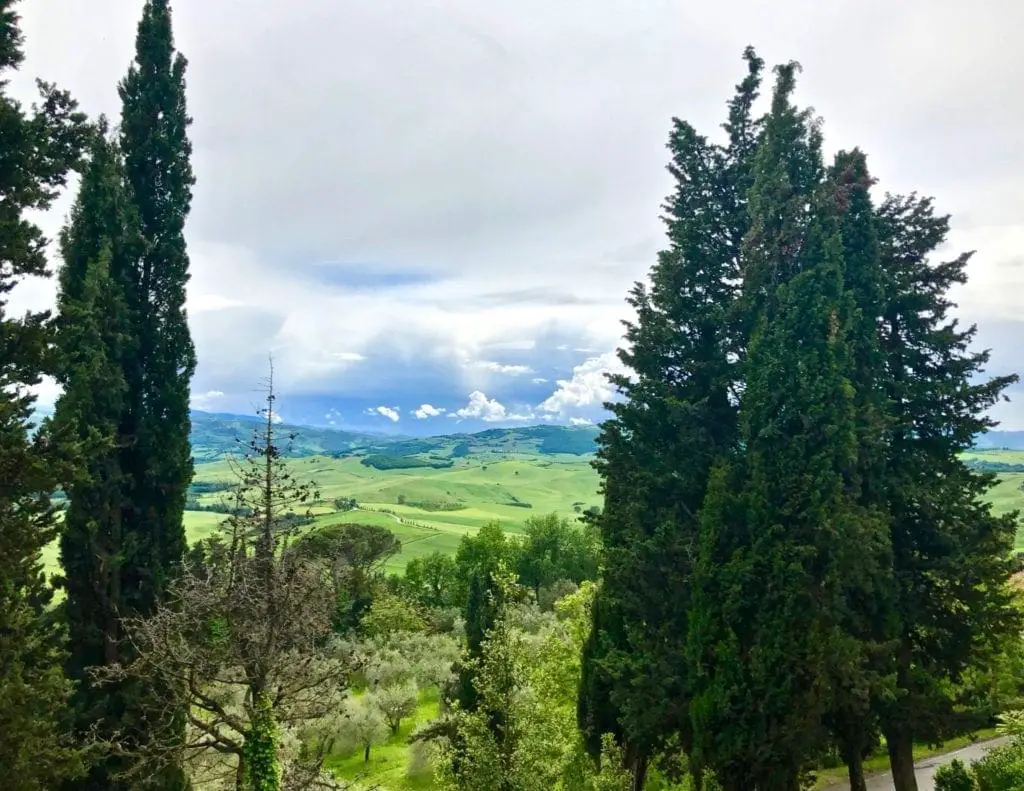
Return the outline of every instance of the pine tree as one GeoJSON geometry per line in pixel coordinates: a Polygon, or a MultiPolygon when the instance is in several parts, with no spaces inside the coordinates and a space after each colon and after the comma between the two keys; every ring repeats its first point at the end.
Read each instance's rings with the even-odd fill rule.
{"type": "MultiPolygon", "coordinates": [[[[0,147],[4,166],[0,168],[0,734],[0,759],[4,787],[17,791],[40,791],[78,773],[79,756],[65,738],[60,721],[70,688],[62,673],[63,652],[62,635],[49,610],[52,594],[44,576],[40,551],[58,535],[50,495],[58,481],[57,462],[46,430],[33,434],[34,397],[29,391],[49,369],[47,346],[50,335],[46,313],[29,313],[20,318],[10,315],[6,296],[24,277],[46,276],[46,241],[40,229],[24,216],[26,211],[46,210],[64,185],[68,170],[75,167],[86,139],[85,120],[68,94],[40,82],[41,102],[28,112],[6,94],[6,80],[0,82],[0,147]]],[[[23,40],[14,0],[0,0],[0,71],[8,73],[21,65],[23,40]]]]}
{"type": "Polygon", "coordinates": [[[960,457],[979,434],[996,425],[985,413],[1017,377],[979,378],[990,354],[971,350],[976,327],[961,327],[950,315],[949,289],[965,280],[969,254],[935,264],[928,259],[947,237],[949,217],[936,215],[930,198],[890,196],[877,210],[886,299],[882,332],[887,367],[885,379],[891,414],[886,491],[892,516],[893,573],[897,586],[898,645],[895,654],[896,694],[878,706],[897,791],[916,791],[912,751],[914,739],[937,739],[948,733],[952,705],[948,682],[956,682],[969,664],[981,664],[1007,635],[1020,633],[1020,619],[1006,588],[1017,515],[994,516],[984,496],[994,482],[993,476],[969,470],[960,457]]]}
{"type": "Polygon", "coordinates": [[[692,560],[695,555],[697,520],[712,463],[735,441],[736,417],[734,390],[738,350],[731,309],[736,299],[740,244],[746,230],[745,198],[761,124],[750,114],[760,86],[763,63],[749,47],[744,54],[748,71],[730,104],[726,146],[711,143],[687,123],[675,118],[668,146],[672,156],[669,168],[678,185],[664,207],[670,245],[652,269],[650,289],[638,282],[628,301],[638,314],[635,323],[626,323],[628,348],[618,354],[632,374],[611,379],[625,399],[608,405],[614,416],[602,428],[597,468],[602,477],[605,507],[598,521],[606,554],[602,586],[593,610],[594,624],[585,652],[578,717],[594,757],[600,756],[603,733],[613,732],[621,744],[637,788],[642,788],[649,760],[664,750],[690,747],[689,684],[685,654],[692,560]]]}
{"type": "Polygon", "coordinates": [[[190,447],[189,385],[197,362],[185,315],[185,296],[189,263],[183,231],[191,200],[192,175],[185,94],[185,58],[174,49],[168,0],[150,0],[145,4],[136,42],[136,58],[119,88],[123,105],[120,134],[128,192],[141,237],[141,248],[135,266],[126,273],[127,302],[137,346],[125,367],[127,408],[124,429],[131,442],[124,469],[129,485],[125,530],[136,544],[133,564],[122,567],[122,592],[131,611],[143,614],[152,611],[181,561],[186,547],[183,516],[187,490],[193,471],[190,447]]]}
{"type": "Polygon", "coordinates": [[[859,417],[851,336],[852,303],[844,285],[844,252],[833,194],[824,187],[817,122],[791,104],[796,63],[777,68],[777,82],[749,197],[750,227],[743,249],[743,326],[751,328],[740,410],[741,437],[738,452],[715,467],[703,511],[690,640],[700,675],[694,708],[695,762],[712,767],[724,788],[796,791],[805,771],[826,744],[825,716],[833,707],[835,686],[861,678],[859,623],[852,617],[850,592],[863,578],[874,579],[886,568],[886,523],[863,506],[857,484],[859,417]]]}
{"type": "MultiPolygon", "coordinates": [[[[132,348],[122,275],[130,267],[134,250],[130,209],[125,199],[120,158],[115,144],[106,138],[106,124],[101,120],[68,226],[62,231],[58,331],[59,380],[64,389],[55,409],[53,432],[72,459],[71,474],[63,484],[69,501],[59,544],[66,598],[63,607],[69,630],[71,652],[66,671],[78,684],[72,707],[77,728],[84,734],[96,723],[103,725],[102,737],[110,738],[115,730],[134,732],[131,694],[125,689],[97,689],[88,679],[88,668],[125,659],[120,618],[126,613],[121,569],[133,562],[133,545],[124,531],[125,487],[122,458],[126,441],[122,431],[126,391],[124,363],[132,348]]],[[[76,788],[108,788],[113,782],[109,776],[124,767],[115,759],[97,761],[76,788]]]]}

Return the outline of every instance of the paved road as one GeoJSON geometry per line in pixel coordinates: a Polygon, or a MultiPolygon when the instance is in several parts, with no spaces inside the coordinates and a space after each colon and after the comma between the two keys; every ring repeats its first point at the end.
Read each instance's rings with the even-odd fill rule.
{"type": "MultiPolygon", "coordinates": [[[[976,743],[955,751],[925,759],[917,763],[916,770],[918,785],[918,791],[934,791],[934,774],[938,767],[955,759],[959,759],[966,764],[979,759],[990,749],[1006,742],[1008,738],[1003,737],[997,739],[976,743]]],[[[890,772],[869,776],[867,782],[868,791],[894,791],[894,786],[890,772]]],[[[824,791],[849,791],[848,782],[827,787],[824,791]]]]}

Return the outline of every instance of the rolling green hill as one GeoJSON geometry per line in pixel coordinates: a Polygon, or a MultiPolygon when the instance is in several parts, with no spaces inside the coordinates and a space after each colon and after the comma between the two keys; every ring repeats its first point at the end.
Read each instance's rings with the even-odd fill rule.
{"type": "MultiPolygon", "coordinates": [[[[520,532],[527,518],[554,512],[575,518],[587,508],[599,505],[598,478],[587,457],[565,454],[525,454],[496,458],[487,452],[453,459],[448,467],[429,466],[380,470],[362,463],[364,457],[350,456],[339,458],[320,456],[292,459],[292,468],[299,479],[315,481],[321,492],[323,505],[316,509],[317,523],[360,522],[378,524],[391,528],[403,543],[402,553],[391,561],[393,569],[401,569],[411,558],[438,550],[453,553],[462,536],[495,519],[511,533],[520,532]],[[355,498],[360,510],[342,512],[333,508],[333,500],[355,498]]],[[[200,493],[195,490],[217,488],[209,485],[232,480],[227,461],[197,465],[193,501],[204,508],[224,501],[224,492],[210,491],[200,493]]],[[[185,513],[190,540],[207,535],[222,515],[194,509],[185,513]]]]}

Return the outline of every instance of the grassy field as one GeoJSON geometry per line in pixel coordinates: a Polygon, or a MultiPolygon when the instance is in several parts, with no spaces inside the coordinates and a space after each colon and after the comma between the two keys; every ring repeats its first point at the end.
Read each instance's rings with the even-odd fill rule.
{"type": "MultiPolygon", "coordinates": [[[[462,536],[495,519],[510,533],[521,532],[524,522],[530,517],[554,512],[575,517],[576,509],[600,504],[597,475],[586,458],[570,455],[516,456],[496,461],[470,457],[457,460],[449,469],[416,468],[381,471],[361,464],[359,458],[333,458],[321,456],[291,460],[292,469],[300,480],[313,480],[319,487],[324,506],[316,510],[318,525],[349,522],[378,524],[390,528],[402,542],[402,553],[391,560],[391,570],[400,571],[410,559],[437,551],[454,552],[462,536]],[[330,505],[334,498],[355,498],[362,510],[336,513],[330,505]]],[[[207,535],[223,517],[212,512],[188,511],[185,519],[190,542],[207,535]]],[[[206,483],[231,481],[231,470],[225,462],[197,465],[195,480],[206,483]]],[[[224,494],[212,493],[198,497],[203,505],[219,502],[224,494]]]]}

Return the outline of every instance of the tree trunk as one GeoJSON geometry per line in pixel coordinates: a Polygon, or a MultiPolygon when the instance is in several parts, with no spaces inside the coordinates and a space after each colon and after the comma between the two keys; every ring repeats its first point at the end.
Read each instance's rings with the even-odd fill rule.
{"type": "Polygon", "coordinates": [[[643,791],[645,785],[648,768],[648,762],[646,757],[640,756],[634,760],[632,767],[632,774],[631,791],[643,791]]]}
{"type": "Polygon", "coordinates": [[[364,763],[366,763],[370,760],[371,750],[371,743],[366,743],[364,750],[364,763]]]}
{"type": "Polygon", "coordinates": [[[867,791],[866,780],[863,765],[863,760],[860,752],[855,750],[848,756],[847,761],[848,773],[851,791],[867,791]]]}
{"type": "Polygon", "coordinates": [[[887,743],[894,786],[895,791],[917,791],[916,777],[913,754],[913,741],[911,735],[908,731],[899,730],[891,732],[885,734],[887,743]]]}

